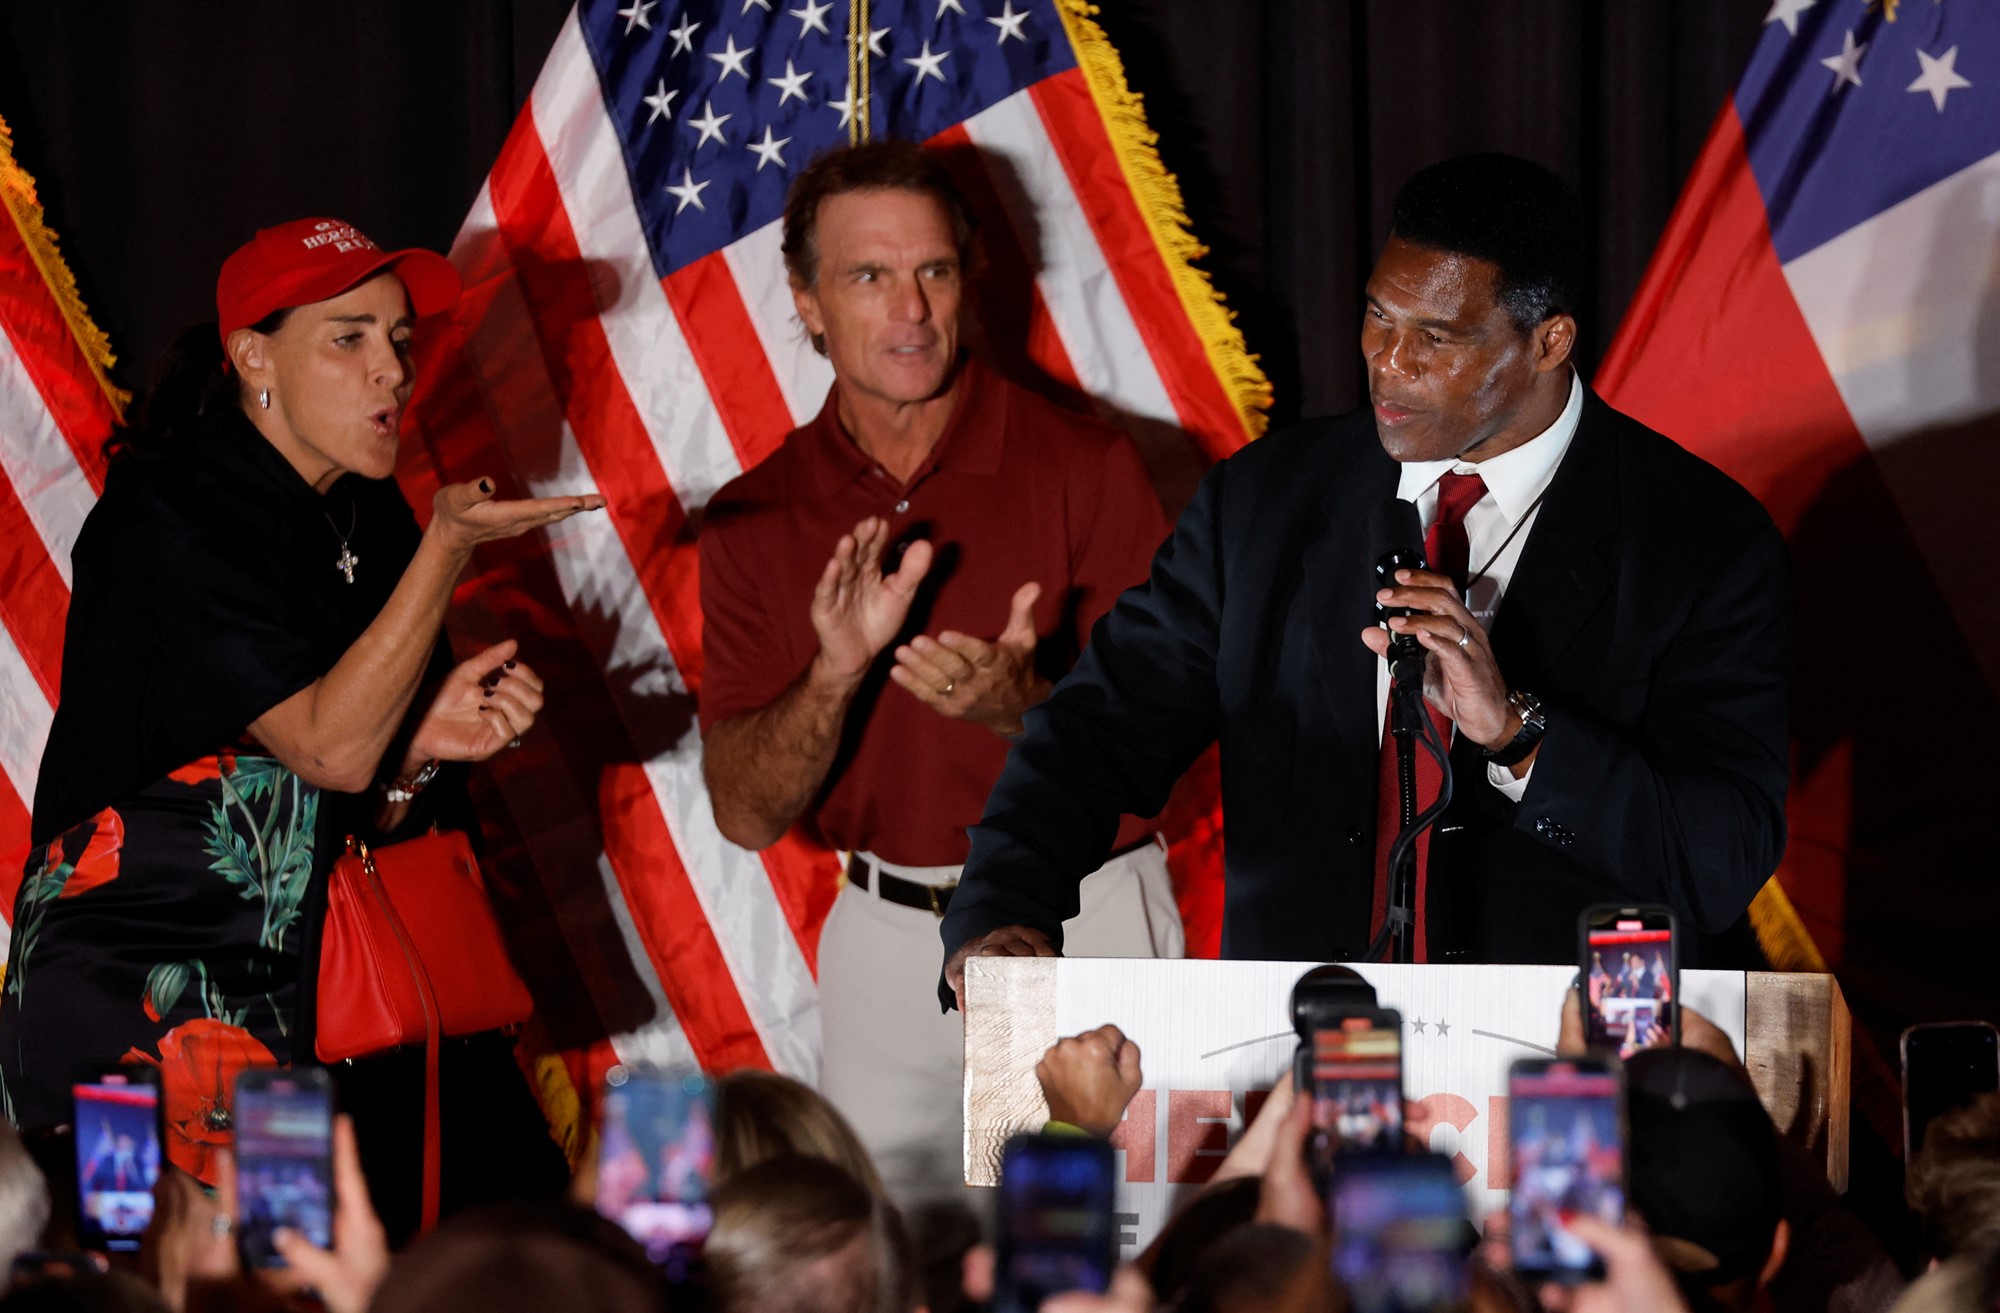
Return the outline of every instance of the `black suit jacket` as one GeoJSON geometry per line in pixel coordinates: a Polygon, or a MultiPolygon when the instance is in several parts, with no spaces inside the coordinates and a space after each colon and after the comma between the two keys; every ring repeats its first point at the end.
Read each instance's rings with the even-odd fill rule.
{"type": "MultiPolygon", "coordinates": [[[[1595,901],[1665,902],[1690,934],[1684,963],[1701,961],[1698,934],[1746,934],[1745,911],[1784,849],[1792,585],[1783,540],[1759,503],[1720,471],[1588,394],[1578,430],[1551,483],[1491,629],[1503,678],[1543,699],[1549,726],[1521,804],[1492,788],[1475,745],[1454,749],[1455,798],[1433,841],[1427,913],[1433,961],[1574,962],[1578,911],[1595,901]]],[[[1127,592],[1095,629],[1083,658],[1028,720],[972,836],[971,856],[942,926],[946,951],[1002,925],[1035,925],[1055,937],[1078,906],[1077,884],[1105,858],[1120,814],[1156,815],[1177,779],[1210,742],[1220,738],[1226,835],[1225,957],[1353,961],[1370,941],[1379,737],[1375,659],[1359,638],[1372,616],[1376,543],[1367,541],[1369,509],[1396,495],[1399,476],[1366,411],[1268,436],[1213,468],[1155,559],[1148,582],[1127,592]]]]}

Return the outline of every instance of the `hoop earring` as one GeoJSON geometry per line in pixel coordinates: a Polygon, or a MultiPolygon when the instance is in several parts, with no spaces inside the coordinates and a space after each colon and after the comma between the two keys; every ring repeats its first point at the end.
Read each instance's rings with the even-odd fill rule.
{"type": "Polygon", "coordinates": [[[267,388],[260,391],[259,398],[260,407],[267,410],[270,408],[270,390],[267,388]]]}

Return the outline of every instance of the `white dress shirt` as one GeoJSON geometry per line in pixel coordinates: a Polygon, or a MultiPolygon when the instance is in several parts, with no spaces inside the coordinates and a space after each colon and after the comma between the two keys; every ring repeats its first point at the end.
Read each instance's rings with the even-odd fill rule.
{"type": "MultiPolygon", "coordinates": [[[[1485,481],[1486,493],[1466,512],[1465,523],[1469,543],[1468,570],[1473,577],[1466,605],[1484,629],[1489,629],[1533,527],[1522,520],[1533,516],[1576,432],[1583,407],[1584,388],[1574,370],[1567,405],[1550,427],[1519,447],[1476,463],[1453,459],[1401,465],[1398,497],[1415,503],[1426,534],[1436,515],[1439,479],[1446,473],[1477,474],[1485,481]]],[[[1515,803],[1523,797],[1533,770],[1517,779],[1509,768],[1487,764],[1488,781],[1515,803]]],[[[1390,687],[1389,663],[1378,660],[1377,725],[1384,725],[1390,687]]]]}

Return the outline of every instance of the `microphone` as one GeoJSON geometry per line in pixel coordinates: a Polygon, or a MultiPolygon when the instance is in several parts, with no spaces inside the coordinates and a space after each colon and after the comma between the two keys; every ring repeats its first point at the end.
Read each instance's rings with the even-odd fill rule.
{"type": "MultiPolygon", "coordinates": [[[[1381,549],[1374,568],[1377,589],[1396,587],[1395,572],[1402,569],[1427,570],[1422,549],[1424,537],[1415,503],[1391,497],[1373,509],[1370,515],[1370,538],[1381,549]]],[[[1393,680],[1404,689],[1422,689],[1426,652],[1412,634],[1390,632],[1391,638],[1388,656],[1393,680]]],[[[1385,625],[1389,617],[1412,614],[1411,608],[1389,607],[1379,602],[1374,604],[1377,622],[1385,625]]]]}

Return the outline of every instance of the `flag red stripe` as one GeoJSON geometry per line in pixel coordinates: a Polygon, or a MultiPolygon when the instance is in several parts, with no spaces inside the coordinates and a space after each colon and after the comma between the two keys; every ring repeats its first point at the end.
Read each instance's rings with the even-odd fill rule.
{"type": "Polygon", "coordinates": [[[1767,211],[1747,158],[1742,126],[1732,101],[1719,116],[1632,304],[1594,382],[1604,399],[1722,468],[1760,498],[1781,528],[1789,532],[1833,472],[1871,458],[1797,305],[1770,239],[1767,211]]]}
{"type": "Polygon", "coordinates": [[[104,473],[101,444],[116,422],[116,415],[15,224],[0,220],[0,307],[0,326],[31,378],[94,490],[102,491],[104,473]]]}
{"type": "Polygon", "coordinates": [[[658,853],[656,860],[637,865],[613,856],[612,867],[666,994],[705,1071],[726,1072],[740,1066],[771,1067],[769,1058],[729,973],[703,909],[660,816],[651,784],[641,766],[623,762],[607,768],[601,781],[599,804],[609,851],[658,853]]]}
{"type": "Polygon", "coordinates": [[[678,672],[691,691],[698,687],[700,668],[700,623],[697,558],[692,528],[654,452],[649,437],[624,386],[597,315],[595,294],[531,114],[519,116],[488,181],[493,207],[547,364],[579,447],[609,505],[607,509],[658,622],[678,672]]]}
{"type": "Polygon", "coordinates": [[[792,417],[741,293],[722,253],[717,251],[681,268],[662,280],[665,292],[743,470],[751,469],[777,448],[793,426],[792,417]]]}
{"type": "Polygon", "coordinates": [[[11,483],[0,477],[0,616],[51,706],[59,693],[64,629],[69,592],[11,483]]]}
{"type": "Polygon", "coordinates": [[[1074,68],[1035,83],[1029,90],[1054,152],[1060,160],[1174,406],[1182,427],[1194,436],[1210,459],[1222,459],[1240,447],[1247,438],[1242,422],[1187,315],[1156,242],[1137,205],[1081,70],[1074,68]]]}
{"type": "Polygon", "coordinates": [[[30,848],[30,811],[15,791],[11,782],[4,774],[0,774],[0,913],[11,921],[16,897],[24,875],[24,864],[30,848]]]}

